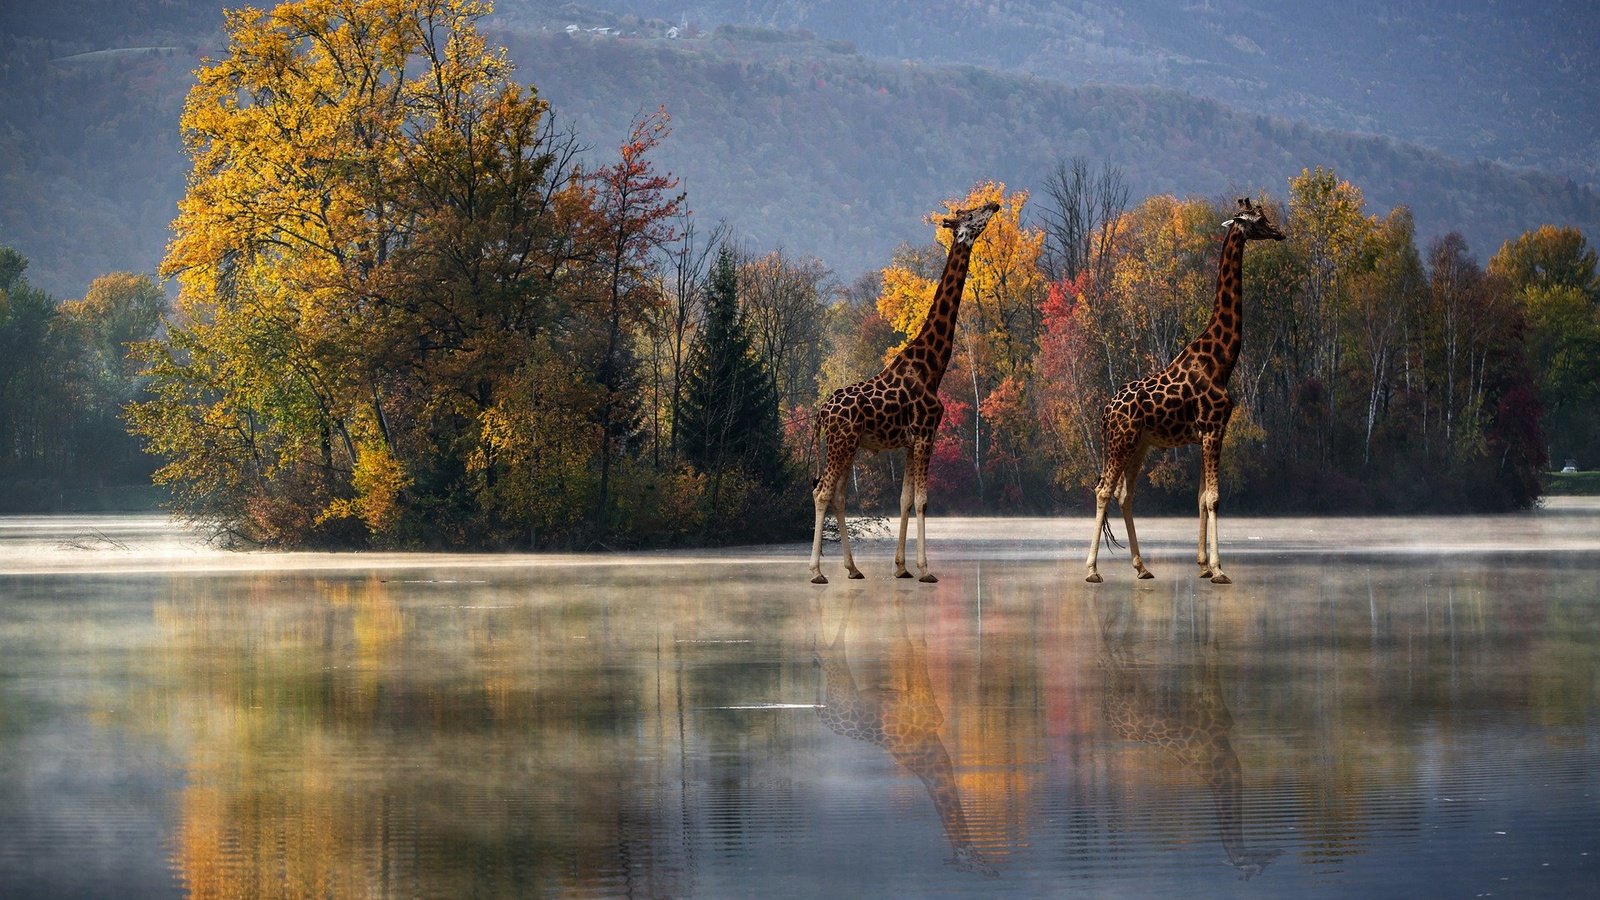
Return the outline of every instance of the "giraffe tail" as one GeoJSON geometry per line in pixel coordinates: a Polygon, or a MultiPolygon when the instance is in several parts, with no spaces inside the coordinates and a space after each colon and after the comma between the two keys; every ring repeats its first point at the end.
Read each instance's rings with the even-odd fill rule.
{"type": "Polygon", "coordinates": [[[1106,541],[1112,546],[1122,550],[1124,546],[1115,537],[1109,521],[1102,521],[1102,531],[1106,541]]]}

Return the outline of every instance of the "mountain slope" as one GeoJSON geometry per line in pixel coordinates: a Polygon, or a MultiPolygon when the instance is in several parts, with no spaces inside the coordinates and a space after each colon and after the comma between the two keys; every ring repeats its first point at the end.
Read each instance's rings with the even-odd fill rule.
{"type": "MultiPolygon", "coordinates": [[[[1465,161],[1483,158],[1556,171],[1600,187],[1600,31],[1600,8],[1587,0],[1195,0],[1175,4],[1164,0],[989,0],[932,4],[906,0],[864,3],[831,0],[587,0],[588,6],[611,12],[678,21],[684,15],[707,30],[726,23],[809,30],[824,38],[853,41],[866,55],[979,65],[1063,81],[1148,85],[1178,89],[1243,108],[1337,129],[1363,131],[1419,142],[1465,161]]],[[[574,6],[542,0],[500,0],[506,15],[558,20],[574,6]]]]}
{"type": "Polygon", "coordinates": [[[1485,163],[1463,163],[1426,149],[1369,136],[1322,130],[1243,112],[1176,92],[1145,88],[1069,85],[970,67],[936,67],[887,63],[831,51],[826,43],[712,36],[698,52],[669,43],[556,35],[504,35],[528,78],[599,147],[614,145],[634,113],[663,104],[673,116],[673,135],[661,153],[662,162],[684,178],[693,205],[703,213],[727,217],[751,241],[817,255],[844,274],[881,265],[896,242],[928,238],[919,216],[982,179],[997,178],[1014,188],[1038,189],[1057,159],[1079,154],[1124,168],[1135,197],[1158,192],[1208,196],[1264,188],[1282,197],[1288,177],[1315,165],[1330,166],[1363,188],[1374,211],[1405,203],[1414,210],[1422,239],[1458,229],[1484,258],[1508,238],[1546,221],[1575,224],[1593,233],[1600,220],[1600,197],[1568,180],[1485,163]]]}
{"type": "MultiPolygon", "coordinates": [[[[633,116],[661,104],[673,115],[673,131],[657,161],[683,178],[691,204],[703,217],[728,219],[748,242],[816,256],[845,277],[883,265],[896,243],[928,239],[921,215],[982,179],[997,178],[1014,188],[1037,189],[1057,159],[1079,154],[1123,167],[1135,197],[1161,191],[1209,196],[1263,188],[1282,196],[1286,178],[1311,165],[1330,166],[1362,187],[1375,211],[1404,202],[1414,209],[1422,238],[1460,229],[1483,258],[1508,237],[1547,221],[1600,233],[1600,199],[1567,179],[1480,163],[1464,163],[1413,145],[1288,123],[1173,91],[1065,83],[965,66],[932,66],[867,59],[840,43],[789,32],[728,29],[694,40],[570,36],[513,10],[483,23],[511,50],[521,77],[536,85],[602,158],[609,158],[633,116]]],[[[0,239],[32,258],[31,281],[61,296],[79,296],[91,278],[113,269],[152,270],[161,256],[187,168],[177,132],[177,116],[197,58],[217,51],[215,4],[188,0],[188,17],[152,19],[152,30],[70,41],[40,29],[0,40],[0,239]],[[172,45],[178,49],[75,62],[61,56],[109,46],[172,45]]]]}

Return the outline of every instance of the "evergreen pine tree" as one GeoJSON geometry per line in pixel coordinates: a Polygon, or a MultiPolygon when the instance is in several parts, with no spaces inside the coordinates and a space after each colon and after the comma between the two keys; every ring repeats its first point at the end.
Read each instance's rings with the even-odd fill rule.
{"type": "Polygon", "coordinates": [[[707,292],[705,326],[692,348],[677,426],[685,458],[698,470],[717,480],[724,471],[739,468],[770,489],[780,486],[784,476],[784,458],[774,379],[767,366],[755,354],[737,303],[737,276],[732,252],[725,245],[718,254],[707,292]]]}

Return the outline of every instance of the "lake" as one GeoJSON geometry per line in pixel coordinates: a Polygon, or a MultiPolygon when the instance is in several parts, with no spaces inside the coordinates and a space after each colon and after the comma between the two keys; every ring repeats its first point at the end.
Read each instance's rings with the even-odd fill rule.
{"type": "Polygon", "coordinates": [[[836,545],[825,552],[826,587],[807,583],[808,544],[709,551],[587,555],[288,554],[220,552],[155,516],[0,518],[0,897],[741,896],[1458,897],[1600,896],[1600,501],[1561,497],[1532,514],[1454,518],[1220,518],[1229,586],[1195,579],[1193,518],[1142,516],[1138,533],[1155,581],[1135,581],[1125,551],[1101,551],[1102,585],[1082,581],[1090,518],[928,520],[934,586],[891,578],[893,541],[869,538],[854,547],[866,581],[844,580],[836,545]]]}

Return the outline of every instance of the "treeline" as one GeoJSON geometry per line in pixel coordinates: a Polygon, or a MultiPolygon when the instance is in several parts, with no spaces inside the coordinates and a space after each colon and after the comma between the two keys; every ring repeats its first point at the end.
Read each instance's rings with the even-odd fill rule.
{"type": "Polygon", "coordinates": [[[124,407],[139,397],[142,381],[130,353],[134,344],[157,334],[166,305],[165,297],[152,278],[119,272],[96,279],[83,298],[62,303],[30,284],[25,274],[27,261],[12,248],[0,246],[0,513],[51,510],[149,506],[155,498],[147,486],[155,465],[121,420],[124,407]]]}
{"type": "MultiPolygon", "coordinates": [[[[56,304],[9,271],[3,335],[23,348],[0,380],[8,477],[73,478],[76,416],[112,423],[118,411],[154,455],[177,510],[242,542],[285,546],[586,547],[779,539],[808,531],[811,407],[836,386],[873,374],[921,321],[943,253],[936,244],[904,244],[880,272],[841,286],[820,260],[742,244],[725,226],[708,227],[656,158],[671,142],[664,112],[636,116],[616,152],[596,161],[478,33],[479,5],[414,1],[404,17],[358,3],[333,16],[311,2],[229,14],[229,52],[199,72],[181,121],[193,169],[161,274],[178,283],[178,302],[158,328],[161,293],[148,281],[117,275],[121,298],[56,304]],[[47,393],[75,356],[105,382],[90,403],[47,393]]],[[[1225,454],[1224,504],[1267,511],[1512,509],[1532,503],[1547,454],[1580,456],[1596,437],[1600,331],[1594,252],[1575,228],[1541,228],[1508,243],[1483,267],[1455,234],[1419,247],[1409,210],[1371,211],[1357,186],[1320,167],[1289,179],[1286,196],[1259,195],[1291,239],[1246,254],[1245,346],[1231,385],[1238,405],[1225,454]]],[[[989,181],[944,205],[1003,204],[975,252],[944,397],[947,414],[931,467],[936,511],[1056,512],[1083,504],[1097,467],[1100,404],[1122,383],[1163,364],[1207,319],[1226,202],[1156,194],[1134,204],[1123,171],[1075,160],[1052,170],[1038,199],[989,181]]],[[[869,511],[895,507],[898,455],[886,454],[862,462],[851,485],[869,511]]],[[[1151,497],[1191,507],[1194,481],[1179,452],[1154,462],[1151,497]]]]}
{"type": "MultiPolygon", "coordinates": [[[[1543,227],[1504,244],[1484,268],[1455,233],[1419,249],[1408,209],[1370,212],[1358,187],[1319,167],[1289,180],[1287,196],[1260,198],[1290,237],[1283,244],[1253,245],[1245,256],[1244,346],[1230,385],[1236,406],[1224,455],[1224,502],[1236,510],[1407,511],[1515,510],[1534,503],[1547,456],[1582,456],[1600,434],[1600,404],[1593,384],[1600,371],[1600,293],[1595,253],[1575,228],[1543,227]]],[[[1058,168],[1036,209],[1024,211],[1028,196],[990,183],[951,204],[1000,199],[1004,208],[978,243],[950,371],[942,387],[947,414],[930,470],[938,503],[958,510],[1046,513],[1083,504],[1099,472],[1100,410],[1120,385],[1165,365],[1205,324],[1212,308],[1221,230],[1229,203],[1155,195],[1129,207],[1121,174],[1078,162],[1058,168]]],[[[930,294],[938,254],[907,246],[882,274],[881,285],[840,308],[823,388],[866,373],[901,336],[915,331],[930,294]]],[[[1192,509],[1198,461],[1191,447],[1152,458],[1147,496],[1170,509],[1192,509]]],[[[868,506],[891,507],[900,482],[894,470],[881,464],[856,478],[868,506]]]]}
{"type": "Polygon", "coordinates": [[[155,478],[173,489],[177,509],[242,542],[288,546],[587,547],[682,541],[763,540],[803,531],[803,522],[774,512],[799,505],[805,480],[780,445],[779,396],[810,392],[805,329],[819,318],[818,272],[773,256],[740,261],[727,234],[701,234],[673,177],[658,171],[651,156],[668,131],[665,113],[642,115],[609,163],[581,164],[577,135],[554,126],[545,101],[508,79],[510,65],[478,33],[482,4],[417,1],[397,17],[386,3],[283,3],[270,12],[229,12],[229,52],[199,72],[181,120],[193,170],[162,271],[180,286],[167,334],[140,347],[150,397],[127,408],[132,428],[165,461],[155,478]]]}

